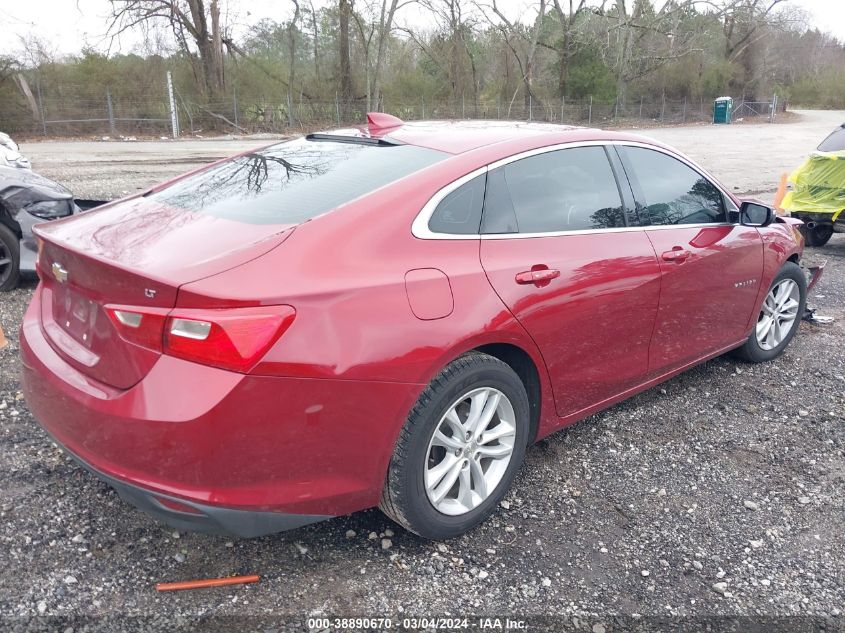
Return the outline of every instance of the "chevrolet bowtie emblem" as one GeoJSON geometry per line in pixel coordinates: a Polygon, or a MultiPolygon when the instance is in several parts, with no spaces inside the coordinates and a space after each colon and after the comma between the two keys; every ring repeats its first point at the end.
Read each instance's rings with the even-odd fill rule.
{"type": "Polygon", "coordinates": [[[60,283],[65,283],[68,278],[68,273],[66,269],[58,262],[54,262],[52,265],[52,273],[56,280],[60,283]]]}

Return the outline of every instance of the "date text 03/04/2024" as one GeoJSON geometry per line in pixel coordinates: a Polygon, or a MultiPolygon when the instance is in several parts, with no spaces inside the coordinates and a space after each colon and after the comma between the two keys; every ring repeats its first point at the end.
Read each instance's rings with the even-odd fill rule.
{"type": "Polygon", "coordinates": [[[432,630],[456,631],[463,630],[527,630],[528,626],[525,620],[506,617],[406,617],[399,619],[395,619],[388,617],[356,617],[352,618],[310,618],[307,622],[308,631],[343,630],[349,631],[362,630],[432,630]]]}

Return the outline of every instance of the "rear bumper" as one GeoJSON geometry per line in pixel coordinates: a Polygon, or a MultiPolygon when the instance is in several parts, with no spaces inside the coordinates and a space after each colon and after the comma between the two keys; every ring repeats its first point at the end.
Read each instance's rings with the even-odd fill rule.
{"type": "Polygon", "coordinates": [[[32,414],[51,436],[86,467],[118,490],[127,501],[177,527],[253,535],[288,529],[327,517],[342,515],[377,505],[395,439],[422,386],[405,383],[243,375],[162,355],[139,384],[122,391],[91,379],[64,361],[51,346],[40,327],[40,289],[36,291],[21,328],[22,388],[32,414]],[[190,512],[174,512],[155,499],[171,500],[190,508],[190,512]]]}
{"type": "Polygon", "coordinates": [[[278,512],[241,510],[204,504],[159,493],[154,493],[144,488],[121,481],[98,470],[73,453],[53,438],[76,463],[93,475],[113,488],[123,500],[156,519],[181,530],[231,535],[246,538],[261,536],[297,528],[312,523],[331,518],[331,515],[317,515],[287,514],[278,512]]]}

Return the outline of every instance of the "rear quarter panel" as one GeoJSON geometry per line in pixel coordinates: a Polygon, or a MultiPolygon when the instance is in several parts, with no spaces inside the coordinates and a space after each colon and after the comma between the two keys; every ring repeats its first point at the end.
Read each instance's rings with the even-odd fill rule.
{"type": "MultiPolygon", "coordinates": [[[[225,305],[290,304],[298,311],[293,323],[253,373],[261,375],[409,383],[417,395],[444,366],[464,352],[491,343],[510,343],[528,352],[539,372],[543,397],[541,410],[551,415],[554,410],[546,371],[535,344],[493,291],[480,264],[479,240],[420,240],[411,234],[412,220],[436,190],[478,166],[474,161],[458,156],[433,169],[408,178],[297,227],[284,244],[265,255],[228,272],[182,286],[176,305],[187,307],[205,307],[225,305]],[[438,269],[448,277],[455,305],[447,317],[425,320],[414,315],[406,290],[406,272],[424,268],[438,269]]],[[[553,417],[540,427],[556,424],[553,417]]]]}

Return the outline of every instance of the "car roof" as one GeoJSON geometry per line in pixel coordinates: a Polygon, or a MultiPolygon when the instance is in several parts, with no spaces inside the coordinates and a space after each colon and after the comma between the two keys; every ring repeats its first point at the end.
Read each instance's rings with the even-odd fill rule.
{"type": "Polygon", "coordinates": [[[559,134],[585,129],[574,126],[529,122],[477,120],[469,121],[450,120],[445,121],[424,121],[407,123],[396,129],[388,131],[388,138],[404,143],[421,146],[453,154],[459,154],[493,144],[552,134],[559,134]]]}
{"type": "Polygon", "coordinates": [[[327,135],[332,136],[349,136],[365,138],[380,139],[388,143],[407,144],[431,149],[455,155],[482,150],[487,157],[504,156],[530,148],[573,142],[599,140],[625,140],[649,143],[658,146],[663,146],[655,140],[618,132],[610,132],[592,128],[549,123],[490,120],[439,120],[404,122],[388,115],[372,112],[368,117],[376,115],[385,117],[386,121],[383,126],[373,124],[372,118],[368,125],[332,130],[327,135]]]}

